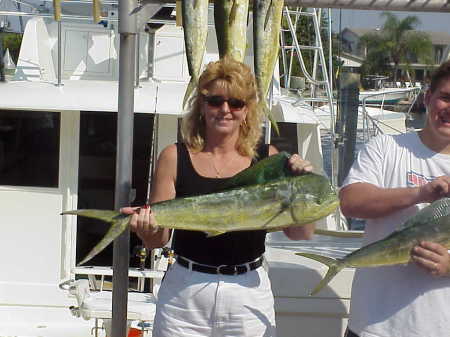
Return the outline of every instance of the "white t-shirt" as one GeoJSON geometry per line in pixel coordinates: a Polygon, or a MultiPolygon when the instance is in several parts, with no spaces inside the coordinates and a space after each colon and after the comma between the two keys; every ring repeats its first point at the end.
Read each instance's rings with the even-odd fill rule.
{"type": "MultiPolygon", "coordinates": [[[[406,265],[357,269],[353,282],[349,328],[361,337],[439,337],[450,336],[450,277],[434,277],[426,271],[412,263],[406,265]]],[[[345,181],[343,186],[359,182],[366,182],[381,188],[414,187],[422,185],[442,175],[450,175],[450,155],[436,153],[424,145],[416,132],[393,136],[384,135],[373,138],[359,153],[345,181]]],[[[384,238],[425,205],[421,204],[410,207],[385,217],[367,220],[365,231],[365,244],[384,238]]]]}

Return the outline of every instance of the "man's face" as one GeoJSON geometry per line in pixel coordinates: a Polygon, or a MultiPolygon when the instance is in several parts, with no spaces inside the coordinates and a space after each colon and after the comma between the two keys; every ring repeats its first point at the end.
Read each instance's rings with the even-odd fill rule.
{"type": "Polygon", "coordinates": [[[425,102],[427,109],[427,127],[432,134],[442,140],[447,139],[450,143],[450,75],[449,77],[442,79],[434,92],[427,91],[425,98],[425,102]]]}

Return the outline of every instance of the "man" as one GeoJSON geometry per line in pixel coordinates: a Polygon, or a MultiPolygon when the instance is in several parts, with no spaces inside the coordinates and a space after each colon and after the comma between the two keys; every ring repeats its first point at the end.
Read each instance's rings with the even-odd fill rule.
{"type": "MultiPolygon", "coordinates": [[[[365,244],[384,238],[428,203],[450,195],[450,60],[439,67],[432,77],[430,86],[425,96],[425,104],[427,108],[427,120],[423,130],[395,136],[382,135],[371,140],[359,153],[340,192],[341,208],[344,215],[351,217],[367,219],[365,231],[365,244]]],[[[450,336],[450,257],[447,248],[434,242],[421,242],[411,251],[411,262],[407,265],[360,269],[356,271],[352,289],[351,309],[347,337],[437,337],[450,336]]]]}

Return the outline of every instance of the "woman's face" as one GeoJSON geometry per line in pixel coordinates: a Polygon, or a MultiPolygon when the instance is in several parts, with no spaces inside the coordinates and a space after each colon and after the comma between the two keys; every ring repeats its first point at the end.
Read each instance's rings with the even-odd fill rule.
{"type": "Polygon", "coordinates": [[[239,131],[240,126],[245,120],[247,113],[247,108],[245,103],[243,100],[230,96],[226,87],[219,82],[215,81],[210,87],[207,94],[203,96],[202,111],[206,125],[207,132],[216,132],[222,134],[232,134],[239,131]]]}

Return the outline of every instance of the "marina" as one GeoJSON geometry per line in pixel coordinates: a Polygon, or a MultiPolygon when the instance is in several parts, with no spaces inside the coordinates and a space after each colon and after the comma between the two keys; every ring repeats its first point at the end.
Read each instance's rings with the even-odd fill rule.
{"type": "MultiPolygon", "coordinates": [[[[143,250],[141,241],[133,234],[110,246],[86,265],[78,266],[79,261],[106,232],[105,225],[97,221],[59,215],[64,210],[87,208],[115,209],[119,198],[123,204],[142,205],[148,201],[155,160],[163,148],[180,140],[180,120],[185,112],[182,106],[184,94],[190,78],[186,58],[183,28],[176,23],[177,9],[174,2],[149,1],[136,15],[135,43],[123,49],[124,33],[118,19],[121,14],[116,1],[104,1],[100,24],[90,22],[92,1],[80,1],[78,10],[63,1],[62,21],[55,21],[51,2],[44,1],[46,11],[20,12],[0,11],[0,17],[27,17],[18,59],[15,65],[10,55],[5,57],[6,81],[0,84],[0,225],[2,241],[0,251],[0,337],[17,336],[118,337],[116,328],[125,322],[128,336],[151,337],[158,290],[167,267],[174,262],[169,249],[143,250]],[[128,267],[120,269],[128,287],[119,289],[115,265],[119,248],[128,267]],[[132,125],[124,143],[117,138],[123,124],[132,125]],[[115,290],[125,294],[126,303],[114,302],[115,290]],[[123,181],[116,181],[121,174],[130,175],[123,181]],[[122,161],[132,166],[123,172],[122,161]]],[[[351,227],[339,211],[317,222],[318,229],[345,231],[356,234],[348,239],[316,235],[312,241],[289,241],[280,231],[267,235],[265,256],[274,294],[278,337],[298,337],[300,328],[303,336],[342,337],[347,325],[354,268],[346,268],[318,295],[311,297],[308,293],[326,272],[326,266],[294,254],[299,251],[341,257],[362,245],[363,226],[351,227]]],[[[339,115],[338,104],[335,100],[323,49],[317,50],[317,69],[305,78],[316,87],[300,92],[287,78],[290,50],[302,47],[291,36],[292,45],[285,41],[279,63],[274,73],[270,92],[271,110],[280,128],[279,136],[265,122],[265,141],[284,151],[295,153],[312,162],[316,173],[326,174],[336,185],[338,151],[334,126],[339,115]],[[318,87],[323,96],[313,95],[318,87]]],[[[357,109],[357,148],[378,133],[400,133],[423,127],[424,113],[390,111],[384,104],[396,103],[382,97],[379,106],[373,107],[366,97],[357,109]]],[[[219,58],[211,11],[204,64],[219,58]]],[[[248,23],[246,63],[253,66],[253,36],[248,23]]],[[[287,22],[299,14],[286,8],[284,14],[287,22]]],[[[317,21],[320,10],[310,9],[306,15],[317,21]]],[[[434,2],[420,9],[436,10],[434,2]]],[[[292,21],[287,36],[296,30],[292,21]]],[[[337,2],[322,6],[346,6],[337,2]]],[[[132,0],[129,9],[138,8],[132,0]]],[[[291,7],[301,2],[291,1],[291,7]]]]}

